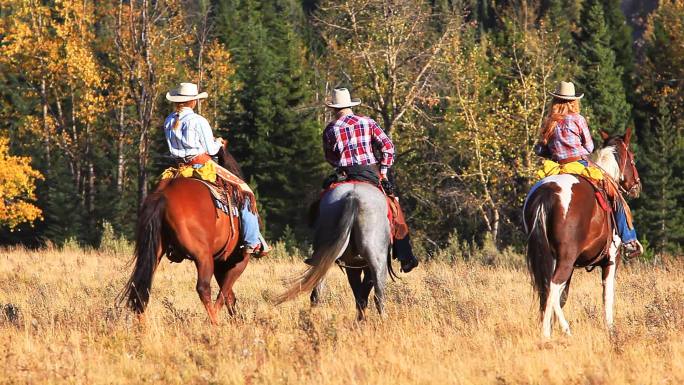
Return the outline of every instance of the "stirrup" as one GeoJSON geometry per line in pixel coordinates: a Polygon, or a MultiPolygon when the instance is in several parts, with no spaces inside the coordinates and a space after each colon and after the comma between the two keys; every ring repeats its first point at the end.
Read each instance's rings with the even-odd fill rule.
{"type": "Polygon", "coordinates": [[[627,243],[623,244],[623,247],[625,251],[625,257],[628,258],[634,258],[639,256],[643,254],[644,250],[642,245],[641,244],[638,240],[634,240],[627,243]]]}

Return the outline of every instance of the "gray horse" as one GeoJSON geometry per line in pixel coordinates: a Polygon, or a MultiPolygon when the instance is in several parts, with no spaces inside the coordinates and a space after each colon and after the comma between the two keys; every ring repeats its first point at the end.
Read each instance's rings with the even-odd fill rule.
{"type": "Polygon", "coordinates": [[[324,195],[320,203],[319,214],[315,224],[314,252],[311,261],[312,266],[300,277],[296,279],[291,287],[277,298],[278,304],[291,299],[302,293],[312,291],[311,298],[312,304],[317,304],[325,275],[331,266],[338,260],[344,268],[354,295],[358,312],[357,319],[364,320],[370,289],[375,288],[374,297],[378,312],[382,315],[384,310],[384,293],[388,272],[392,278],[396,276],[391,266],[390,255],[390,229],[388,219],[388,208],[385,195],[378,188],[366,183],[345,183],[339,185],[324,195]]]}

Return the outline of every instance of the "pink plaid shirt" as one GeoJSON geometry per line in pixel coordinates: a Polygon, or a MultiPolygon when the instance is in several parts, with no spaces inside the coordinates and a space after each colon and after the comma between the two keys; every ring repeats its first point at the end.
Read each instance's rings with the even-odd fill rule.
{"type": "Polygon", "coordinates": [[[594,149],[593,141],[585,118],[579,114],[570,114],[565,116],[563,120],[559,121],[555,128],[554,132],[547,143],[547,147],[552,155],[552,159],[557,162],[566,159],[576,157],[584,157],[590,154],[594,149]]]}
{"type": "Polygon", "coordinates": [[[333,167],[340,167],[375,164],[378,162],[373,153],[373,146],[379,148],[383,156],[380,162],[381,174],[386,175],[387,169],[393,164],[394,156],[394,146],[390,139],[373,119],[367,117],[350,114],[342,117],[328,125],[323,133],[323,143],[326,159],[333,167]]]}

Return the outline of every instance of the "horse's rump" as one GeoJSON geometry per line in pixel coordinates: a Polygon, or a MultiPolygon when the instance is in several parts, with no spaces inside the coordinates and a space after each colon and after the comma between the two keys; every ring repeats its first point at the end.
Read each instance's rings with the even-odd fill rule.
{"type": "Polygon", "coordinates": [[[556,251],[561,243],[575,245],[568,252],[574,250],[577,254],[576,266],[588,266],[599,262],[603,258],[612,238],[612,215],[610,211],[606,211],[601,199],[605,199],[586,178],[568,174],[560,174],[543,179],[535,185],[528,195],[524,208],[524,224],[529,237],[528,245],[537,248],[539,242],[548,242],[548,249],[554,259],[558,258],[556,251]],[[540,216],[543,214],[545,229],[534,228],[540,225],[540,216]],[[538,231],[544,231],[545,239],[536,239],[542,234],[538,231]]]}
{"type": "Polygon", "coordinates": [[[327,194],[339,186],[346,184],[361,184],[371,186],[377,189],[385,196],[387,204],[387,217],[390,228],[391,239],[403,239],[408,233],[408,229],[403,212],[398,202],[390,196],[387,196],[380,186],[368,181],[351,179],[330,183],[320,194],[320,199],[311,204],[308,211],[308,222],[310,226],[313,226],[319,214],[321,199],[327,194]]]}
{"type": "Polygon", "coordinates": [[[193,256],[203,247],[208,247],[216,259],[225,259],[235,247],[239,238],[239,212],[234,194],[226,194],[230,215],[219,208],[209,186],[203,181],[193,178],[178,178],[171,181],[161,193],[165,195],[168,202],[165,215],[165,223],[167,236],[171,247],[187,255],[193,256]]]}

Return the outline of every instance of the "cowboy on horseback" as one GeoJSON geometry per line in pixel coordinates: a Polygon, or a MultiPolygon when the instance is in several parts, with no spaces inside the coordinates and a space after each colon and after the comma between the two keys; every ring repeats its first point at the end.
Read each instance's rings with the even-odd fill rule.
{"type": "MultiPolygon", "coordinates": [[[[251,191],[247,185],[236,176],[220,166],[212,159],[219,151],[225,143],[222,138],[214,138],[212,130],[207,120],[193,111],[199,100],[209,97],[206,92],[198,93],[198,85],[191,83],[180,83],[179,87],[166,94],[166,99],[175,104],[175,111],[166,118],[164,125],[165,136],[171,154],[179,165],[191,166],[197,174],[202,175],[210,170],[215,170],[218,177],[222,177],[227,183],[237,185],[239,189],[251,191]]],[[[251,202],[248,197],[240,211],[240,229],[243,242],[243,253],[259,257],[266,255],[271,250],[261,234],[255,208],[255,202],[251,202]]]]}
{"type": "MultiPolygon", "coordinates": [[[[548,158],[561,165],[565,165],[577,161],[586,167],[590,165],[588,157],[594,150],[594,144],[586,120],[580,113],[580,100],[585,94],[576,94],[574,83],[561,81],[554,92],[548,92],[554,97],[547,117],[540,131],[539,141],[535,147],[535,152],[544,158],[548,158]]],[[[643,247],[637,239],[636,231],[628,223],[624,202],[615,209],[615,219],[617,223],[617,230],[628,257],[634,257],[643,253],[643,247]]]]}
{"type": "MultiPolygon", "coordinates": [[[[349,91],[345,88],[333,89],[332,100],[325,105],[334,111],[336,118],[325,127],[323,134],[323,146],[326,159],[337,171],[327,179],[323,189],[327,189],[332,183],[344,180],[352,180],[368,182],[377,186],[381,185],[395,207],[395,223],[403,220],[403,214],[394,195],[393,187],[387,178],[388,172],[393,163],[395,149],[391,140],[373,119],[367,117],[354,114],[351,108],[362,103],[359,99],[351,99],[349,91]],[[382,155],[379,161],[373,150],[378,150],[382,155]]],[[[400,260],[402,272],[409,272],[418,265],[418,260],[413,254],[407,227],[404,222],[398,225],[404,230],[395,232],[393,243],[394,257],[400,260]]]]}

